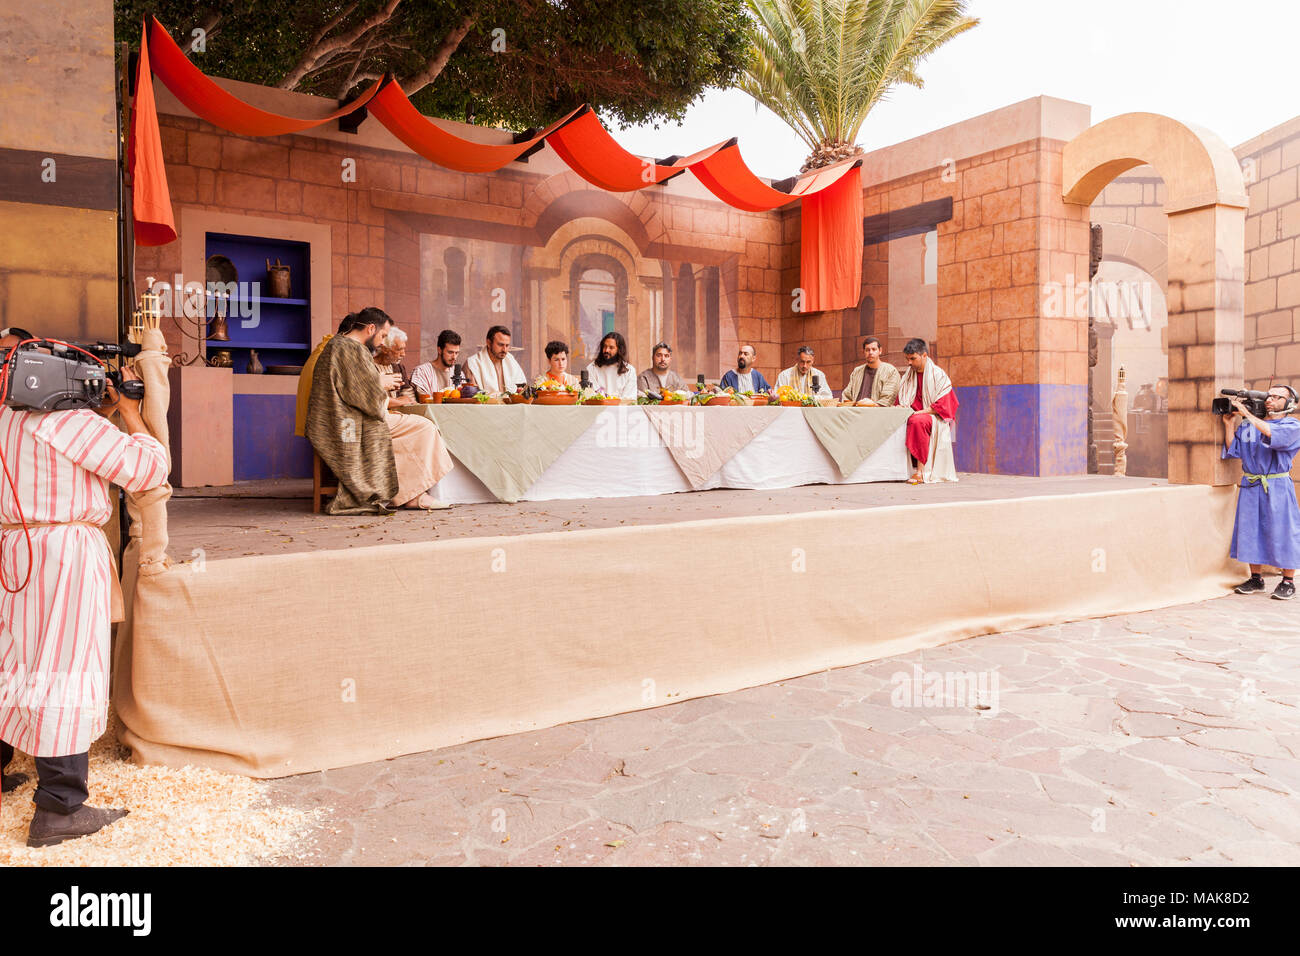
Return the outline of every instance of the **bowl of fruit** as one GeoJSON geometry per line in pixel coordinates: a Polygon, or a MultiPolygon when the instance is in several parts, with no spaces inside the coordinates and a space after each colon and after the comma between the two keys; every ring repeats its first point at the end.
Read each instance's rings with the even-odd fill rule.
{"type": "Polygon", "coordinates": [[[443,403],[450,404],[478,404],[476,397],[479,392],[476,386],[466,384],[456,388],[444,392],[443,403]]]}
{"type": "Polygon", "coordinates": [[[583,405],[614,406],[621,404],[621,400],[616,396],[606,394],[598,392],[593,392],[583,399],[583,405]]]}

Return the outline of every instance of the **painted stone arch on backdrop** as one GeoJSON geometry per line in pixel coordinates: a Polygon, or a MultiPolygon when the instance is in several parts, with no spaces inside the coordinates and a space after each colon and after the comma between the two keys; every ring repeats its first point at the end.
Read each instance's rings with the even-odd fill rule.
{"type": "Polygon", "coordinates": [[[584,366],[594,358],[604,335],[615,331],[629,338],[629,277],[625,265],[617,257],[601,252],[586,252],[573,257],[568,268],[569,307],[567,340],[571,349],[571,360],[575,368],[584,366]]]}
{"type": "Polygon", "coordinates": [[[535,368],[545,367],[542,352],[547,342],[556,338],[569,344],[571,368],[579,369],[589,362],[608,321],[627,338],[630,361],[639,368],[641,352],[647,352],[661,323],[662,268],[659,261],[645,258],[635,240],[614,223],[601,218],[585,217],[560,223],[547,235],[545,245],[524,248],[521,260],[524,295],[522,322],[526,346],[535,368]]]}
{"type": "MultiPolygon", "coordinates": [[[[1154,113],[1128,113],[1108,119],[1084,131],[1064,146],[1062,196],[1066,202],[1089,206],[1114,178],[1135,167],[1148,164],[1165,180],[1169,256],[1166,289],[1169,354],[1169,428],[1168,467],[1171,483],[1230,484],[1236,480],[1233,463],[1221,461],[1210,403],[1221,387],[1230,387],[1244,379],[1245,183],[1235,155],[1219,137],[1207,130],[1154,113]]],[[[1065,276],[1050,275],[1044,279],[1063,283],[1065,276]]]]}

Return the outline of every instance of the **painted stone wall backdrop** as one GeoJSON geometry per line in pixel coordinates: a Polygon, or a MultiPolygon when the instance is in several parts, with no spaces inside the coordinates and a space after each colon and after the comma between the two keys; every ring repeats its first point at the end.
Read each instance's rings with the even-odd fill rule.
{"type": "MultiPolygon", "coordinates": [[[[160,122],[173,202],[178,207],[329,225],[332,237],[330,314],[335,317],[371,304],[386,309],[410,335],[408,364],[429,357],[441,328],[456,328],[470,350],[480,346],[488,326],[500,323],[513,329],[525,366],[540,372],[545,341],[557,334],[575,337],[575,268],[617,273],[618,301],[610,303],[638,368],[646,366],[653,342],[666,337],[690,371],[716,379],[731,364],[738,339],[754,339],[776,369],[779,335],[776,317],[784,250],[777,215],[743,213],[705,199],[670,196],[664,189],[626,195],[601,192],[567,171],[544,175],[521,163],[494,174],[468,175],[440,169],[413,155],[302,135],[259,140],[230,135],[188,116],[163,115],[160,122]],[[344,160],[355,161],[356,181],[344,181],[339,174],[344,160]],[[461,270],[451,296],[452,268],[461,270]]],[[[136,280],[150,276],[169,279],[181,269],[180,244],[138,250],[136,280]]],[[[168,327],[170,346],[192,353],[196,342],[182,343],[179,329],[168,327]]]]}
{"type": "Polygon", "coordinates": [[[921,183],[923,198],[954,197],[953,219],[939,225],[939,344],[962,405],[956,451],[959,470],[1032,475],[1082,474],[1086,469],[1087,318],[1069,291],[1087,276],[1088,228],[1084,211],[1061,200],[1061,141],[1040,138],[958,161],[951,183],[936,175],[921,183]]]}
{"type": "Polygon", "coordinates": [[[1296,193],[1300,171],[1300,117],[1239,146],[1234,152],[1243,165],[1249,200],[1246,222],[1245,371],[1248,387],[1262,389],[1275,381],[1300,388],[1300,259],[1296,253],[1297,238],[1300,234],[1300,196],[1296,193]]]}

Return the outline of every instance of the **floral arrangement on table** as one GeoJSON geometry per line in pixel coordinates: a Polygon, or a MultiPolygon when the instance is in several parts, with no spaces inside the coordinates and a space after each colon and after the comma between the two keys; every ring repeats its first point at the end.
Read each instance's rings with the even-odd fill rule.
{"type": "Polygon", "coordinates": [[[542,376],[533,383],[533,388],[539,391],[576,393],[580,390],[578,386],[574,385],[568,385],[550,378],[549,376],[542,376]]]}
{"type": "Polygon", "coordinates": [[[782,404],[797,404],[801,406],[816,407],[819,403],[814,396],[800,392],[793,386],[786,385],[779,387],[776,391],[776,400],[782,404]]]}
{"type": "Polygon", "coordinates": [[[690,400],[690,404],[700,406],[729,404],[735,405],[744,403],[732,388],[716,392],[711,392],[704,390],[697,390],[690,400]],[[719,401],[725,398],[725,402],[719,401]]]}

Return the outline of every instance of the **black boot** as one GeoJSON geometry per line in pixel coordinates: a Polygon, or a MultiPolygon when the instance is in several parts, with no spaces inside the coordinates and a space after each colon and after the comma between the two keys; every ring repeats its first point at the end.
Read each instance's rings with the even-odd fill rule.
{"type": "Polygon", "coordinates": [[[62,814],[38,807],[30,825],[27,843],[28,847],[44,847],[56,845],[68,840],[92,834],[126,815],[128,810],[96,808],[84,804],[70,814],[62,814]]]}

